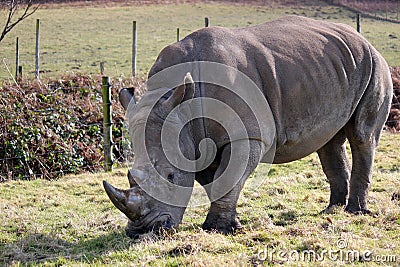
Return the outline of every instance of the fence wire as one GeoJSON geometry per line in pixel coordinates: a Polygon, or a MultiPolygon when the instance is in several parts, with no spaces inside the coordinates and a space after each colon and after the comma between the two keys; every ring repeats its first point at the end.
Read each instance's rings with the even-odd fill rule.
{"type": "MultiPolygon", "coordinates": [[[[15,65],[15,40],[19,37],[19,65],[23,67],[23,78],[33,78],[35,74],[35,44],[36,34],[35,29],[36,19],[40,19],[40,77],[52,77],[61,84],[69,79],[64,77],[78,73],[93,76],[100,74],[100,62],[105,62],[106,74],[112,77],[127,77],[131,76],[132,30],[132,19],[137,20],[138,60],[137,64],[139,75],[145,75],[163,47],[176,41],[176,32],[179,27],[181,38],[193,31],[204,26],[204,18],[211,14],[211,25],[231,27],[238,27],[258,24],[286,14],[294,14],[338,22],[343,22],[356,27],[356,13],[348,9],[360,10],[364,13],[398,21],[398,1],[341,1],[331,0],[333,4],[341,5],[329,13],[321,7],[309,7],[297,6],[275,11],[277,15],[265,15],[271,13],[268,6],[249,7],[237,6],[235,11],[227,11],[226,7],[207,6],[200,5],[184,6],[182,13],[171,15],[173,8],[159,9],[155,12],[147,7],[143,7],[145,11],[141,13],[134,7],[116,7],[101,12],[95,8],[64,8],[61,13],[58,9],[46,9],[42,10],[16,27],[0,44],[0,82],[12,83],[16,72],[15,65]],[[56,17],[52,17],[51,12],[57,13],[56,17]],[[250,12],[255,12],[258,16],[253,16],[250,12]],[[186,19],[189,12],[191,20],[186,19]]],[[[8,179],[27,179],[44,178],[51,179],[70,171],[64,166],[55,167],[43,160],[52,155],[59,154],[74,157],[69,150],[52,147],[52,151],[32,151],[33,154],[10,153],[4,137],[13,133],[6,126],[5,118],[8,114],[0,110],[0,138],[0,166],[1,164],[0,181],[8,179]]],[[[399,24],[366,18],[361,23],[362,34],[384,55],[390,65],[400,61],[399,24]]],[[[97,157],[89,159],[92,165],[86,170],[93,171],[102,169],[102,158],[99,153],[102,136],[97,133],[95,140],[81,140],[72,132],[65,132],[70,135],[67,142],[73,147],[80,142],[99,142],[92,150],[96,150],[97,157]]],[[[97,85],[87,86],[83,85],[55,88],[54,92],[63,89],[66,96],[68,92],[76,96],[90,94],[94,95],[93,103],[101,107],[94,93],[101,83],[97,81],[97,85]]],[[[117,162],[130,162],[132,158],[128,136],[118,132],[116,137],[121,138],[121,146],[116,146],[114,153],[117,162]]],[[[396,88],[394,92],[391,115],[387,120],[388,129],[400,129],[400,89],[396,88]]],[[[88,123],[76,118],[74,123],[87,131],[102,130],[102,123],[99,121],[88,123]]],[[[41,114],[43,120],[49,119],[55,111],[41,114]]],[[[69,106],[83,107],[86,103],[71,102],[69,106]]],[[[5,106],[6,96],[0,99],[0,107],[5,106]]],[[[265,4],[269,1],[254,1],[265,4]]],[[[122,83],[114,89],[122,87],[122,83]]],[[[121,110],[119,116],[124,115],[121,110]]]]}
{"type": "MultiPolygon", "coordinates": [[[[355,18],[357,13],[347,11],[348,7],[373,14],[396,20],[400,1],[347,1],[331,0],[332,4],[341,5],[328,11],[319,6],[312,7],[294,6],[279,10],[272,16],[268,6],[262,6],[251,8],[239,6],[227,15],[224,7],[216,7],[212,5],[195,5],[191,7],[183,6],[183,11],[175,15],[167,13],[174,10],[171,6],[168,10],[143,7],[137,8],[133,7],[106,9],[83,7],[70,7],[41,9],[28,19],[17,26],[0,44],[0,80],[11,80],[16,72],[15,66],[16,38],[19,37],[19,65],[23,67],[23,77],[34,77],[35,69],[35,54],[36,20],[40,18],[40,43],[39,56],[40,76],[45,77],[56,77],[61,74],[70,73],[99,74],[100,70],[100,62],[105,62],[106,74],[110,76],[130,76],[132,69],[132,20],[137,20],[138,33],[137,40],[137,62],[139,75],[145,75],[163,47],[176,41],[176,31],[179,27],[181,37],[204,26],[204,18],[211,14],[211,26],[240,27],[261,23],[286,14],[293,14],[302,15],[319,19],[346,23],[356,28],[355,18]],[[181,19],[179,15],[189,17],[185,12],[190,13],[191,20],[181,19]],[[118,14],[118,18],[114,18],[114,14],[118,14]]],[[[385,57],[390,65],[400,64],[399,24],[365,18],[362,22],[362,33],[385,57]]]]}

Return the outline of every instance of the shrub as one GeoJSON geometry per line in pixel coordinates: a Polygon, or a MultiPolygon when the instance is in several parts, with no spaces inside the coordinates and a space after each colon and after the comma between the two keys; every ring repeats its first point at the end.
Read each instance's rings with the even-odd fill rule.
{"type": "MultiPolygon", "coordinates": [[[[54,179],[66,173],[91,172],[101,170],[103,166],[103,140],[102,135],[103,127],[101,89],[101,77],[70,75],[57,80],[45,83],[22,80],[19,85],[11,84],[3,84],[0,93],[0,180],[15,179],[30,179],[39,178],[54,179]]],[[[130,143],[123,139],[124,123],[124,112],[117,99],[118,90],[127,83],[138,83],[142,81],[121,80],[112,81],[113,127],[113,135],[115,144],[114,151],[116,164],[124,162],[124,150],[130,143]]]]}

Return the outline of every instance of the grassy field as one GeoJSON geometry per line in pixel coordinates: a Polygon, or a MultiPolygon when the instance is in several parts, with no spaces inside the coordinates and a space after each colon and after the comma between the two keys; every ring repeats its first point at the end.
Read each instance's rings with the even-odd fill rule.
{"type": "MultiPolygon", "coordinates": [[[[126,217],[111,204],[101,185],[103,178],[120,187],[127,187],[126,169],[119,169],[110,174],[85,174],[63,177],[58,180],[11,181],[0,184],[0,266],[226,266],[250,266],[280,264],[307,266],[358,265],[400,265],[400,200],[391,200],[393,194],[400,193],[400,135],[385,133],[377,151],[373,182],[368,203],[375,216],[352,216],[337,208],[330,214],[318,214],[327,206],[329,198],[329,186],[315,154],[296,162],[270,167],[261,164],[252,176],[267,177],[264,184],[256,191],[244,190],[239,201],[238,211],[244,230],[234,235],[223,235],[203,232],[201,226],[209,208],[205,206],[188,208],[183,221],[177,232],[160,237],[149,234],[136,241],[125,236],[126,217]],[[365,259],[351,260],[357,254],[364,255],[365,259]]],[[[15,37],[20,37],[21,60],[25,75],[32,77],[34,68],[35,19],[41,18],[41,68],[45,76],[57,78],[68,71],[89,74],[99,73],[99,63],[104,60],[107,74],[114,76],[129,76],[130,72],[132,19],[138,21],[138,75],[145,75],[162,47],[176,41],[176,27],[180,28],[181,38],[204,25],[204,17],[209,17],[212,25],[236,27],[256,24],[289,14],[295,14],[355,25],[355,13],[313,1],[315,4],[302,7],[263,7],[217,4],[198,4],[92,7],[79,7],[55,6],[41,10],[18,26],[0,45],[0,82],[10,79],[13,73],[15,37]]],[[[390,65],[400,65],[399,25],[364,18],[361,31],[384,56],[390,65]]]]}
{"type": "MultiPolygon", "coordinates": [[[[204,18],[209,17],[212,25],[231,27],[238,27],[257,24],[290,14],[302,15],[314,18],[346,23],[355,27],[355,14],[340,8],[329,6],[319,1],[309,1],[314,4],[301,7],[297,6],[283,6],[262,7],[243,5],[211,4],[149,5],[140,6],[82,7],[55,6],[41,9],[31,17],[16,27],[0,45],[0,80],[10,79],[14,72],[15,52],[15,40],[18,35],[20,42],[20,61],[24,68],[24,75],[32,77],[35,64],[34,54],[35,48],[35,20],[40,18],[41,24],[41,56],[40,56],[42,76],[59,77],[61,73],[74,72],[88,74],[99,73],[99,65],[101,61],[105,61],[106,73],[112,76],[130,76],[131,69],[132,21],[136,19],[138,27],[138,56],[137,67],[139,75],[145,75],[148,71],[161,49],[165,46],[176,41],[176,28],[180,28],[181,38],[193,31],[204,26],[204,18]]],[[[368,19],[362,19],[362,32],[366,37],[384,56],[390,65],[400,65],[400,44],[398,40],[400,36],[399,25],[368,19]]]]}
{"type": "MultiPolygon", "coordinates": [[[[32,181],[12,181],[0,184],[1,207],[0,226],[0,265],[9,266],[29,265],[34,266],[219,266],[252,266],[279,263],[301,266],[328,266],[348,264],[359,266],[398,266],[400,262],[400,200],[391,200],[391,196],[400,191],[400,157],[398,150],[400,143],[400,135],[384,134],[377,152],[373,183],[369,196],[369,205],[375,216],[354,216],[337,209],[330,214],[322,215],[318,213],[327,206],[329,198],[329,187],[315,154],[289,164],[272,166],[264,184],[256,191],[243,190],[237,211],[244,228],[242,232],[228,236],[201,231],[201,225],[205,218],[208,206],[195,207],[187,209],[183,222],[177,232],[160,237],[149,234],[136,241],[129,239],[124,232],[126,218],[110,203],[100,183],[104,178],[121,187],[127,187],[126,169],[117,170],[110,174],[86,174],[65,177],[57,181],[36,180],[32,181]],[[351,260],[358,253],[367,257],[356,261],[351,260]]],[[[260,164],[253,176],[267,176],[267,167],[260,164]]]]}

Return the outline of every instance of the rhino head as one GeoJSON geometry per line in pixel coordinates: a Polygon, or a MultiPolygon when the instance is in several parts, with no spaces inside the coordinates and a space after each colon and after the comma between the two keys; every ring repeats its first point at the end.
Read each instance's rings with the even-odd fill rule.
{"type": "MultiPolygon", "coordinates": [[[[136,105],[132,105],[134,99],[133,90],[123,89],[120,93],[120,101],[126,110],[129,121],[130,132],[135,153],[133,168],[128,171],[129,189],[124,190],[116,188],[104,180],[103,184],[106,192],[113,204],[129,218],[126,233],[129,237],[136,238],[141,234],[152,231],[157,233],[162,229],[176,228],[180,223],[191,194],[194,182],[194,172],[180,169],[173,165],[166,156],[162,147],[161,130],[169,113],[183,102],[192,98],[194,93],[194,81],[188,73],[184,78],[184,83],[170,90],[165,90],[161,97],[155,97],[153,92],[147,91],[136,105]]],[[[195,149],[190,127],[184,127],[179,116],[168,117],[170,127],[180,127],[179,148],[184,156],[193,159],[195,149]]],[[[171,135],[171,139],[177,137],[171,135]]]]}

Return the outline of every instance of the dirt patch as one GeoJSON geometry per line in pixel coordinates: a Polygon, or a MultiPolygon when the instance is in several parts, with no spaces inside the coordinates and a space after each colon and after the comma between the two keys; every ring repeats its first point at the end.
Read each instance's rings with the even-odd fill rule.
{"type": "Polygon", "coordinates": [[[38,2],[40,3],[42,8],[50,8],[64,6],[86,7],[91,6],[101,7],[124,6],[132,6],[155,5],[166,5],[189,4],[225,4],[244,5],[267,6],[299,6],[322,5],[326,5],[325,1],[313,0],[301,0],[297,1],[293,0],[248,0],[250,1],[242,0],[207,0],[203,1],[195,0],[113,0],[109,1],[105,0],[88,0],[90,1],[74,0],[65,1],[61,0],[43,0],[38,2]]]}
{"type": "Polygon", "coordinates": [[[370,0],[358,1],[336,0],[327,0],[330,4],[345,8],[352,12],[356,13],[360,13],[365,18],[369,18],[373,19],[386,21],[394,23],[400,23],[399,16],[399,5],[397,1],[384,1],[370,0]]]}
{"type": "Polygon", "coordinates": [[[169,251],[168,250],[168,255],[175,257],[180,256],[192,255],[196,251],[195,246],[194,248],[191,244],[188,244],[184,245],[178,246],[174,248],[169,251]]]}

